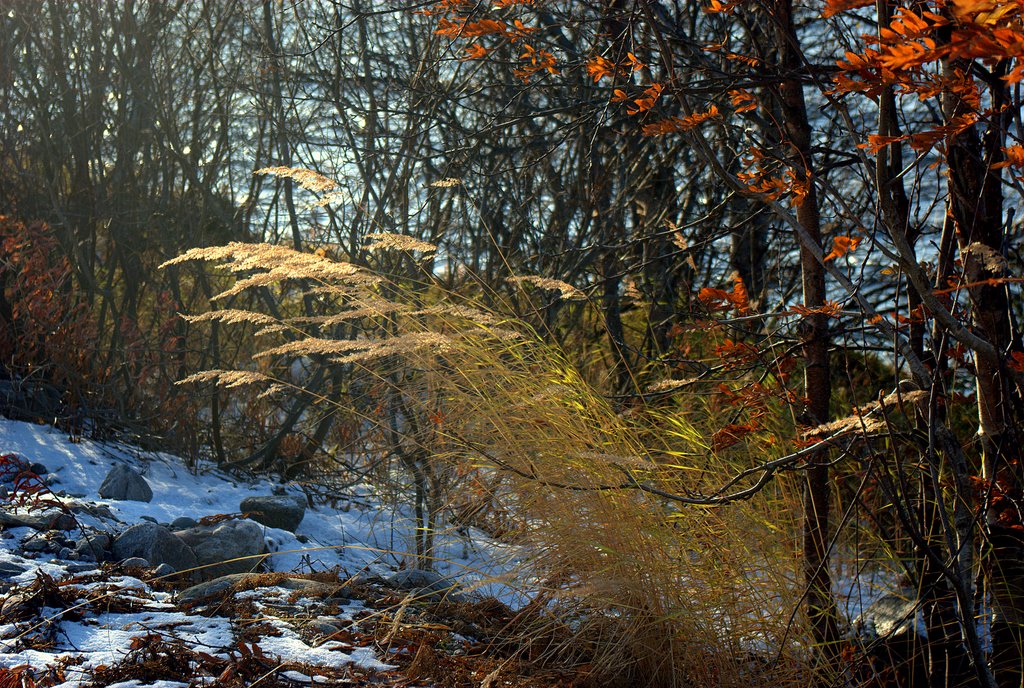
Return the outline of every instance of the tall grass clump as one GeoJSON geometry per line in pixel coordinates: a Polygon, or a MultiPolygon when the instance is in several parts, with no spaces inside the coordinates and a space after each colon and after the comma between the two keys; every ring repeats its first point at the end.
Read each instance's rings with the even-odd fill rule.
{"type": "MultiPolygon", "coordinates": [[[[225,309],[188,317],[193,323],[211,321],[254,328],[262,343],[250,369],[200,371],[184,381],[233,388],[258,385],[266,397],[294,392],[286,371],[300,357],[352,379],[350,398],[322,399],[334,412],[358,416],[368,439],[361,448],[389,458],[395,480],[408,480],[417,519],[416,565],[426,566],[435,553],[433,537],[461,513],[475,516],[474,524],[501,521],[491,532],[506,543],[515,567],[500,581],[523,592],[527,601],[506,634],[508,647],[533,660],[586,668],[601,685],[771,685],[800,679],[804,628],[792,612],[799,603],[792,521],[793,501],[784,482],[771,483],[751,499],[714,506],[701,503],[732,475],[765,458],[733,451],[725,461],[687,418],[686,401],[621,412],[587,382],[568,357],[522,321],[435,286],[427,269],[415,280],[395,280],[346,262],[276,246],[237,244],[188,251],[170,264],[196,260],[223,263],[238,279],[213,300],[216,304],[251,289],[276,290],[277,297],[312,300],[322,314],[315,317],[225,309]],[[351,405],[357,386],[363,401],[351,405]]],[[[376,235],[374,245],[403,255],[414,265],[432,247],[398,235],[376,235]]],[[[582,296],[568,285],[533,278],[519,281],[515,288],[558,290],[564,299],[582,296]]]]}

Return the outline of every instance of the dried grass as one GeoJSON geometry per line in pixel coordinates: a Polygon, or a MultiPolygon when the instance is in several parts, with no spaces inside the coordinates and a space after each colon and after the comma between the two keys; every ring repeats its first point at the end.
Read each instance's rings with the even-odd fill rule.
{"type": "MultiPolygon", "coordinates": [[[[255,358],[287,362],[305,355],[356,367],[375,384],[393,387],[405,410],[424,420],[402,440],[429,457],[436,472],[476,476],[488,486],[488,508],[511,516],[502,531],[518,562],[507,584],[533,591],[533,601],[506,627],[506,641],[530,660],[569,666],[587,665],[598,684],[673,686],[697,682],[748,687],[801,682],[800,644],[808,638],[799,622],[787,623],[800,598],[791,528],[786,516],[798,499],[777,482],[757,500],[716,508],[681,508],[655,494],[634,489],[639,483],[678,495],[700,491],[764,457],[734,454],[735,465],[723,464],[677,406],[630,416],[618,413],[563,355],[522,323],[446,292],[443,305],[424,304],[424,290],[409,295],[400,285],[352,265],[279,247],[234,245],[193,250],[167,264],[189,260],[222,261],[241,278],[220,295],[232,295],[253,287],[300,280],[314,284],[304,291],[337,297],[339,312],[314,319],[303,317],[271,319],[262,314],[226,311],[193,319],[258,324],[269,334],[288,332],[297,338],[267,347],[255,358]],[[328,326],[364,318],[361,338],[336,339],[322,333],[328,326]]],[[[189,377],[190,382],[217,382],[223,385],[266,384],[274,393],[288,388],[285,382],[254,371],[209,371],[189,377]]],[[[584,298],[572,285],[537,277],[517,277],[512,281],[558,292],[565,298],[584,298]]],[[[424,250],[393,238],[382,250],[424,250]]],[[[389,420],[363,416],[362,422],[386,424],[389,420]]],[[[659,386],[672,390],[689,381],[659,386]]]]}

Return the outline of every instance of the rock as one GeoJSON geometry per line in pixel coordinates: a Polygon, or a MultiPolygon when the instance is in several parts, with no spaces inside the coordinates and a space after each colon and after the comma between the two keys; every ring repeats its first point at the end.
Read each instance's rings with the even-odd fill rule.
{"type": "Polygon", "coordinates": [[[247,515],[255,521],[269,527],[278,528],[293,532],[303,519],[305,508],[305,502],[302,497],[284,495],[280,496],[273,495],[269,496],[254,496],[243,499],[240,504],[240,511],[247,515]]]}
{"type": "Polygon", "coordinates": [[[154,574],[158,576],[163,577],[173,575],[176,571],[173,566],[166,563],[162,563],[154,569],[154,574]]]}
{"type": "Polygon", "coordinates": [[[85,513],[98,518],[117,521],[118,520],[108,506],[86,503],[80,503],[69,506],[70,511],[76,514],[85,513]]]}
{"type": "Polygon", "coordinates": [[[926,658],[927,654],[919,650],[927,643],[923,619],[915,593],[909,591],[904,595],[889,594],[882,597],[867,608],[852,623],[853,634],[876,666],[894,672],[894,685],[912,687],[928,685],[924,680],[930,674],[926,658]]]}
{"type": "Polygon", "coordinates": [[[21,620],[35,616],[35,610],[31,602],[31,595],[23,592],[14,592],[5,599],[0,607],[0,620],[8,622],[21,620]]]}
{"type": "Polygon", "coordinates": [[[61,414],[61,393],[55,386],[44,383],[25,380],[1,380],[0,385],[0,414],[4,415],[12,420],[30,421],[43,420],[51,421],[61,414]]]}
{"type": "Polygon", "coordinates": [[[117,464],[110,471],[99,488],[99,496],[106,499],[148,502],[152,500],[153,495],[152,490],[146,480],[135,470],[125,464],[117,464]]]}
{"type": "Polygon", "coordinates": [[[155,517],[146,515],[139,516],[140,520],[152,523],[159,524],[160,522],[155,517]]]}
{"type": "Polygon", "coordinates": [[[178,572],[193,568],[198,564],[196,555],[188,545],[180,538],[165,528],[156,524],[145,522],[134,525],[117,536],[112,545],[112,554],[117,561],[135,557],[143,558],[150,564],[155,566],[164,563],[171,564],[178,572]]]}
{"type": "Polygon", "coordinates": [[[910,594],[906,596],[892,594],[888,594],[877,600],[861,613],[853,622],[854,633],[861,639],[870,641],[879,638],[887,638],[911,633],[917,624],[918,601],[914,595],[910,594]]]}
{"type": "Polygon", "coordinates": [[[7,562],[0,562],[0,578],[10,578],[21,574],[27,571],[29,569],[7,562]]]}
{"type": "Polygon", "coordinates": [[[120,565],[125,568],[131,567],[138,568],[150,568],[150,563],[147,559],[140,557],[129,557],[120,562],[120,565]]]}
{"type": "Polygon", "coordinates": [[[320,617],[308,623],[307,628],[317,642],[323,642],[342,630],[340,626],[335,623],[328,617],[320,617]]]}
{"type": "Polygon", "coordinates": [[[170,524],[170,529],[173,531],[182,530],[194,527],[198,525],[198,522],[192,518],[183,516],[174,519],[170,524]]]}
{"type": "Polygon", "coordinates": [[[237,590],[267,587],[277,587],[306,593],[310,595],[329,596],[339,588],[325,583],[298,578],[282,578],[255,573],[237,573],[227,575],[190,587],[178,593],[177,601],[182,604],[193,604],[226,596],[237,590]]]}
{"type": "Polygon", "coordinates": [[[200,572],[201,578],[215,578],[234,573],[250,572],[256,569],[263,559],[266,550],[262,526],[249,520],[237,520],[209,526],[198,526],[175,532],[175,535],[189,546],[195,554],[198,565],[203,567],[200,572]]]}
{"type": "Polygon", "coordinates": [[[77,557],[76,553],[72,549],[68,547],[61,547],[57,555],[57,559],[66,561],[71,560],[77,557]]]}
{"type": "Polygon", "coordinates": [[[103,561],[111,547],[112,543],[111,537],[104,533],[96,533],[98,534],[82,537],[75,541],[75,551],[80,556],[88,556],[97,561],[103,561]]]}
{"type": "Polygon", "coordinates": [[[451,599],[453,595],[457,595],[458,584],[452,580],[432,571],[421,569],[409,569],[396,572],[388,577],[384,583],[400,590],[408,590],[419,596],[424,596],[434,600],[442,598],[451,599]]]}
{"type": "Polygon", "coordinates": [[[29,471],[39,476],[43,476],[48,474],[48,470],[46,466],[41,463],[35,462],[30,464],[29,471]]]}
{"type": "Polygon", "coordinates": [[[42,539],[32,539],[22,543],[21,549],[26,552],[42,552],[49,551],[52,546],[48,540],[42,539]]]}
{"type": "Polygon", "coordinates": [[[59,510],[54,510],[49,512],[30,514],[14,514],[4,511],[0,511],[0,526],[9,527],[29,527],[39,531],[58,530],[72,530],[78,526],[73,515],[59,510]]]}
{"type": "Polygon", "coordinates": [[[201,602],[228,594],[235,589],[236,584],[243,580],[248,576],[259,575],[248,573],[237,573],[220,577],[188,588],[178,593],[177,601],[182,604],[189,604],[201,602]]]}
{"type": "Polygon", "coordinates": [[[69,573],[74,574],[88,571],[92,571],[97,568],[94,563],[82,562],[76,562],[68,565],[66,569],[69,573]]]}

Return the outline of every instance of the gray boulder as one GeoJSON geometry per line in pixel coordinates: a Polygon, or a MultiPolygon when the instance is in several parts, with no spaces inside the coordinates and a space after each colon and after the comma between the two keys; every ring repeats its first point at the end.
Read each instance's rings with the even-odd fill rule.
{"type": "Polygon", "coordinates": [[[215,578],[234,573],[252,572],[260,564],[266,551],[263,529],[259,524],[248,520],[238,520],[207,526],[198,526],[173,533],[190,547],[195,554],[198,563],[202,568],[199,573],[204,579],[215,578]]]}
{"type": "Polygon", "coordinates": [[[198,522],[192,518],[184,516],[173,519],[170,524],[171,530],[175,531],[194,527],[198,525],[198,522]]]}
{"type": "Polygon", "coordinates": [[[103,561],[112,544],[112,540],[110,536],[104,533],[96,533],[96,534],[84,536],[75,541],[75,552],[80,556],[86,556],[98,561],[103,561]]]}
{"type": "Polygon", "coordinates": [[[906,591],[903,595],[889,594],[885,595],[866,608],[852,623],[853,638],[875,662],[893,672],[891,685],[912,686],[925,686],[928,682],[922,680],[931,675],[927,653],[920,650],[927,645],[923,615],[919,608],[920,604],[913,591],[906,591]]]}
{"type": "Polygon", "coordinates": [[[162,563],[156,567],[155,566],[154,573],[155,575],[161,577],[166,577],[172,575],[176,572],[174,568],[170,565],[166,563],[162,563]]]}
{"type": "Polygon", "coordinates": [[[28,570],[27,568],[8,562],[0,562],[0,578],[10,578],[21,574],[28,570]]]}
{"type": "Polygon", "coordinates": [[[121,567],[150,568],[150,563],[147,559],[139,557],[131,557],[120,562],[121,567]]]}
{"type": "Polygon", "coordinates": [[[57,510],[40,513],[22,514],[14,514],[4,511],[0,511],[0,526],[11,528],[18,527],[29,527],[39,531],[60,530],[72,530],[77,527],[77,522],[72,514],[57,510]]]}
{"type": "Polygon", "coordinates": [[[99,488],[99,496],[106,499],[148,502],[152,500],[153,495],[152,490],[146,480],[135,470],[125,464],[118,464],[112,468],[99,488]]]}
{"type": "Polygon", "coordinates": [[[240,504],[240,511],[259,523],[269,527],[278,528],[294,532],[304,517],[305,505],[303,498],[295,496],[284,495],[282,496],[254,496],[243,499],[240,504]]]}
{"type": "Polygon", "coordinates": [[[413,595],[433,600],[443,599],[460,600],[464,597],[456,593],[459,587],[457,582],[432,571],[421,569],[409,569],[396,572],[386,579],[386,584],[397,589],[410,591],[413,595]]]}
{"type": "Polygon", "coordinates": [[[877,600],[863,611],[853,622],[854,634],[862,640],[871,641],[881,638],[889,639],[902,636],[923,635],[923,621],[918,610],[919,602],[912,593],[905,595],[887,594],[877,600]]]}
{"type": "Polygon", "coordinates": [[[241,589],[276,587],[316,596],[327,597],[336,593],[340,586],[304,579],[287,577],[277,578],[276,576],[266,577],[262,574],[252,573],[238,573],[227,575],[190,587],[177,594],[177,601],[182,604],[189,604],[207,601],[226,596],[241,589]]]}
{"type": "Polygon", "coordinates": [[[194,568],[197,564],[196,554],[183,540],[160,525],[146,522],[134,525],[123,532],[113,541],[112,550],[115,559],[119,561],[135,557],[144,559],[154,566],[164,563],[171,565],[178,571],[194,568]]]}

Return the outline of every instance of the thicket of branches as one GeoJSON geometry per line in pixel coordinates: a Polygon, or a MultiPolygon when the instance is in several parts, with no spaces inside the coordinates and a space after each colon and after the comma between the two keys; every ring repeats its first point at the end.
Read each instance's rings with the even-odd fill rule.
{"type": "MultiPolygon", "coordinates": [[[[1007,2],[831,2],[823,11],[788,2],[499,2],[489,6],[448,1],[412,9],[360,0],[299,3],[159,0],[143,3],[11,0],[0,17],[0,214],[5,215],[0,268],[3,374],[12,380],[42,379],[63,394],[63,412],[75,427],[127,428],[197,454],[207,446],[220,464],[301,476],[331,469],[359,477],[404,475],[424,533],[460,481],[433,467],[439,436],[402,437],[411,421],[435,430],[437,409],[417,405],[431,394],[393,395],[415,375],[312,354],[303,340],[352,341],[375,334],[400,335],[397,317],[382,302],[422,310],[455,293],[492,316],[516,321],[559,350],[614,414],[657,417],[641,432],[667,458],[680,448],[657,440],[675,414],[701,433],[706,463],[693,483],[661,485],[663,503],[703,509],[781,489],[777,475],[800,476],[804,496],[788,498],[802,525],[781,527],[781,538],[800,538],[801,591],[820,681],[864,679],[848,656],[832,578],[834,562],[857,554],[864,569],[888,561],[919,603],[928,637],[918,665],[929,685],[1020,685],[1024,671],[1024,540],[1022,536],[1020,264],[1015,211],[1021,192],[1020,60],[1024,38],[1019,7],[1007,2]],[[383,300],[361,317],[335,317],[351,305],[300,283],[282,286],[275,280],[210,301],[231,285],[221,273],[160,264],[187,250],[233,241],[267,242],[375,272],[383,300]],[[173,385],[196,370],[237,368],[288,382],[291,393],[267,396],[173,385]],[[214,308],[270,318],[282,357],[259,357],[255,339],[237,336],[229,314],[201,327],[174,316],[214,308]],[[423,255],[379,250],[383,236],[403,235],[423,255]]],[[[510,470],[491,455],[490,470],[510,470]]]]}

